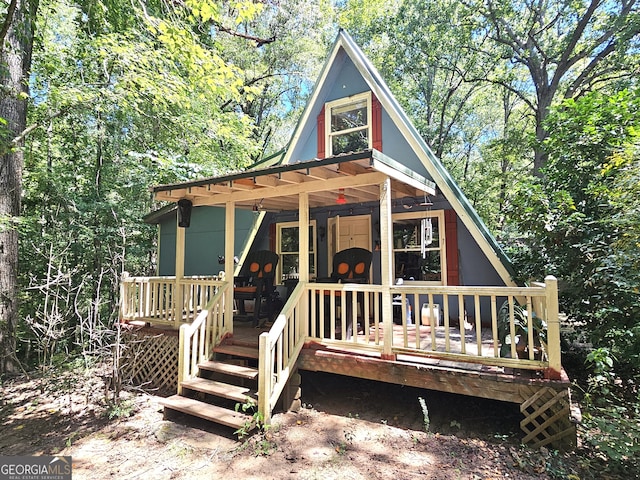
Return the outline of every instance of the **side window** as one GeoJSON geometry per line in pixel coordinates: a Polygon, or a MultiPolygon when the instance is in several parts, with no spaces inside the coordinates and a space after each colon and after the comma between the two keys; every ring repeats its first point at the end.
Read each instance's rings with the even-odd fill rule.
{"type": "Polygon", "coordinates": [[[395,278],[401,278],[407,281],[418,281],[441,285],[447,284],[445,224],[444,219],[444,211],[427,211],[425,212],[405,213],[393,215],[393,257],[395,278]]]}
{"type": "MultiPolygon", "coordinates": [[[[280,260],[278,266],[277,278],[279,283],[288,278],[296,278],[299,271],[299,245],[298,222],[283,222],[276,225],[276,230],[277,252],[280,256],[280,260]]],[[[314,276],[316,272],[316,256],[315,233],[316,223],[314,219],[309,226],[309,245],[310,249],[309,254],[310,276],[314,276]]]]}
{"type": "Polygon", "coordinates": [[[372,119],[371,96],[370,92],[360,94],[327,103],[325,109],[325,127],[327,154],[328,156],[351,152],[356,152],[372,148],[372,119]]]}

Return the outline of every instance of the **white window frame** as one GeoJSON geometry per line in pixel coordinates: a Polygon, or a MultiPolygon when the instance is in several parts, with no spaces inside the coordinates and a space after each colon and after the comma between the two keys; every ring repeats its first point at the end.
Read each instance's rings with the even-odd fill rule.
{"type": "Polygon", "coordinates": [[[372,123],[372,101],[371,92],[369,91],[325,103],[325,141],[327,156],[333,156],[333,137],[350,133],[362,130],[367,130],[368,149],[372,148],[373,141],[372,136],[373,132],[372,123]],[[331,123],[332,111],[336,109],[342,109],[362,102],[366,100],[367,110],[367,124],[364,126],[347,129],[335,132],[331,132],[331,123]]]}
{"type": "MultiPolygon", "coordinates": [[[[397,213],[392,215],[392,222],[405,219],[420,220],[427,218],[437,218],[438,222],[438,235],[439,247],[426,247],[425,251],[439,251],[440,255],[440,259],[441,277],[440,281],[417,280],[411,281],[405,279],[404,283],[408,282],[412,284],[423,285],[447,285],[446,239],[445,230],[445,219],[444,210],[430,210],[419,212],[397,213]]],[[[421,255],[421,246],[419,242],[417,245],[398,248],[394,243],[392,251],[393,272],[397,272],[395,264],[396,252],[414,252],[421,255]]]]}
{"type": "MultiPolygon", "coordinates": [[[[284,256],[294,255],[298,257],[298,261],[297,263],[299,266],[299,256],[300,252],[282,252],[282,247],[281,243],[282,237],[282,229],[289,228],[299,228],[299,221],[293,221],[289,222],[280,222],[276,223],[276,253],[281,257],[277,267],[276,276],[278,283],[282,283],[284,274],[288,275],[294,272],[283,272],[284,256]]],[[[317,257],[316,220],[311,220],[308,225],[312,228],[312,232],[310,244],[310,252],[313,256],[312,272],[317,272],[317,257]]],[[[317,274],[313,273],[314,277],[317,274]]]]}

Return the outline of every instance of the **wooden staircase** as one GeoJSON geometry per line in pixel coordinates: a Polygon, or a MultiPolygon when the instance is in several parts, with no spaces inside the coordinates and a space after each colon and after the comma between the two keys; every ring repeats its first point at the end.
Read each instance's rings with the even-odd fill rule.
{"type": "Polygon", "coordinates": [[[236,403],[244,404],[248,401],[254,402],[257,409],[257,388],[258,372],[257,368],[258,346],[246,344],[232,344],[219,345],[213,349],[215,360],[199,363],[199,376],[182,382],[182,394],[169,397],[162,401],[165,419],[171,418],[178,412],[230,427],[236,430],[245,429],[252,423],[253,417],[242,410],[236,411],[236,403]]]}

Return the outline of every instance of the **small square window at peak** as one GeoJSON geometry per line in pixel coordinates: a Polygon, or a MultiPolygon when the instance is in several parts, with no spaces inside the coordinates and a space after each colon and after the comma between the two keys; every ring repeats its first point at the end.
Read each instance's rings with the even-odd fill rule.
{"type": "Polygon", "coordinates": [[[368,123],[367,106],[367,102],[365,101],[355,103],[331,109],[331,132],[338,132],[355,128],[366,127],[368,123]]]}

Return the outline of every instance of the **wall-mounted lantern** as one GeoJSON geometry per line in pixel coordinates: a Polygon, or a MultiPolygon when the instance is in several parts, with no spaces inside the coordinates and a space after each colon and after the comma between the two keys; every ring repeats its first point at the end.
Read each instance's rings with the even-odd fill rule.
{"type": "Polygon", "coordinates": [[[190,220],[192,208],[193,203],[189,200],[184,198],[178,201],[178,227],[188,228],[190,225],[190,220]]]}

